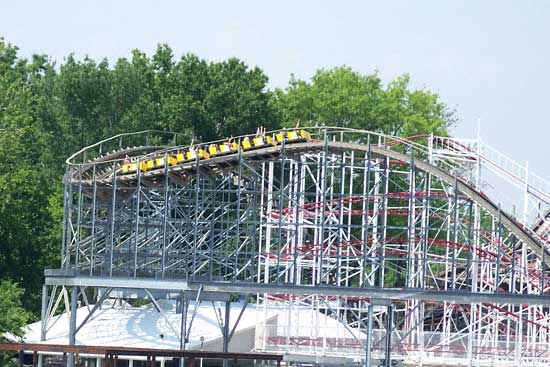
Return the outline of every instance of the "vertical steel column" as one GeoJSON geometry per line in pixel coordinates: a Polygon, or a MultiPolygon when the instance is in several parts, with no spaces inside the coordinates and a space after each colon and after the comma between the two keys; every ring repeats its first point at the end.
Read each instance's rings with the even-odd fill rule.
{"type": "Polygon", "coordinates": [[[406,287],[413,287],[415,286],[413,277],[416,270],[416,268],[413,263],[416,238],[415,240],[415,225],[416,219],[415,210],[415,168],[414,157],[411,158],[409,173],[409,187],[408,200],[409,198],[408,207],[408,226],[407,230],[408,240],[407,263],[406,282],[406,287]]]}
{"type": "Polygon", "coordinates": [[[393,313],[393,308],[394,308],[392,304],[391,304],[387,306],[387,315],[386,338],[385,361],[385,367],[391,367],[391,357],[392,341],[392,337],[393,313]]]}
{"type": "MultiPolygon", "coordinates": [[[[75,345],[76,339],[76,323],[77,309],[78,287],[74,285],[71,289],[70,317],[69,334],[69,345],[75,345]]],[[[67,367],[75,367],[75,353],[71,352],[68,357],[68,362],[67,367]]]]}
{"type": "MultiPolygon", "coordinates": [[[[301,166],[300,173],[300,201],[299,205],[304,208],[308,199],[308,194],[307,185],[309,177],[307,173],[309,169],[308,157],[302,156],[300,162],[301,166]]],[[[297,280],[299,285],[303,284],[305,278],[301,278],[304,273],[304,268],[311,269],[311,265],[307,265],[302,261],[303,257],[298,261],[297,267],[298,265],[297,280]]],[[[303,225],[300,225],[298,229],[299,233],[298,238],[298,244],[300,245],[305,244],[307,238],[309,238],[310,231],[306,230],[303,225]]],[[[299,210],[299,223],[304,223],[305,221],[306,214],[305,210],[299,210]]],[[[308,273],[308,278],[314,274],[308,273]]]]}
{"type": "Polygon", "coordinates": [[[164,173],[164,193],[163,228],[163,236],[161,258],[161,277],[163,278],[165,277],[166,261],[166,250],[168,243],[168,239],[167,226],[169,211],[168,206],[169,208],[169,167],[168,156],[165,152],[164,161],[165,166],[164,173]]]}
{"type": "MultiPolygon", "coordinates": [[[[258,192],[260,197],[259,204],[259,221],[258,232],[259,230],[257,248],[258,250],[256,255],[258,260],[257,261],[257,282],[261,284],[261,274],[262,252],[262,242],[264,231],[265,222],[262,222],[264,215],[264,211],[265,185],[265,167],[266,163],[262,161],[261,166],[261,171],[260,188],[258,192]]],[[[257,300],[259,301],[261,295],[257,294],[257,300]]],[[[254,242],[255,247],[256,249],[256,245],[254,242]]]]}
{"type": "Polygon", "coordinates": [[[456,256],[458,237],[458,201],[459,197],[458,180],[455,176],[454,188],[453,213],[453,240],[451,266],[451,288],[454,289],[456,288],[456,260],[457,260],[456,256]]]}
{"type": "MultiPolygon", "coordinates": [[[[349,176],[349,180],[348,203],[347,228],[346,232],[347,240],[349,245],[346,247],[345,262],[345,279],[344,286],[350,286],[352,264],[357,267],[357,263],[355,259],[353,261],[351,258],[352,252],[354,258],[360,258],[360,254],[358,257],[352,250],[353,229],[352,231],[353,223],[353,219],[354,189],[354,179],[356,175],[354,170],[356,166],[356,160],[355,153],[353,150],[350,154],[349,176]]],[[[345,311],[346,315],[349,311],[346,306],[345,311]]]]}
{"type": "MultiPolygon", "coordinates": [[[[219,206],[221,211],[220,218],[220,243],[221,247],[219,250],[222,257],[220,261],[220,267],[225,268],[227,267],[227,254],[228,242],[227,236],[230,219],[230,214],[228,209],[229,205],[229,198],[228,198],[226,202],[226,197],[229,197],[229,192],[231,189],[231,176],[229,176],[227,180],[222,184],[221,197],[221,202],[219,206]]],[[[212,252],[214,255],[214,248],[212,252]]]]}
{"type": "MultiPolygon", "coordinates": [[[[545,274],[546,270],[545,259],[546,251],[542,251],[541,262],[541,280],[540,282],[541,286],[540,290],[540,294],[542,295],[546,292],[544,290],[546,285],[545,282],[545,274]]],[[[513,269],[515,269],[515,262],[513,262],[512,270],[513,269]]],[[[515,257],[515,250],[514,252],[514,259],[515,257]]]]}
{"type": "MultiPolygon", "coordinates": [[[[475,247],[474,246],[473,231],[477,229],[474,228],[474,223],[473,202],[469,199],[468,214],[467,241],[466,245],[469,246],[469,250],[467,253],[466,278],[466,285],[470,287],[470,291],[474,291],[471,283],[472,276],[472,258],[475,247]]],[[[512,260],[512,264],[514,264],[514,260],[512,260]]]]}
{"type": "Polygon", "coordinates": [[[425,180],[425,196],[423,200],[422,209],[422,227],[421,231],[422,235],[421,242],[422,240],[422,273],[421,277],[422,277],[421,285],[422,289],[426,288],[426,282],[428,263],[428,248],[430,225],[430,212],[431,190],[431,174],[427,173],[425,180]]]}
{"type": "MultiPolygon", "coordinates": [[[[195,160],[195,176],[194,199],[194,209],[193,232],[193,237],[192,266],[192,270],[191,279],[195,279],[196,270],[197,254],[197,249],[198,243],[197,239],[198,235],[198,229],[199,221],[198,223],[199,213],[199,206],[200,184],[200,166],[199,147],[197,147],[196,155],[195,160]]],[[[187,280],[189,276],[188,261],[186,261],[185,277],[187,280]]]]}
{"type": "MultiPolygon", "coordinates": [[[[473,226],[471,249],[471,290],[473,292],[478,292],[480,288],[480,274],[481,262],[478,256],[478,250],[481,250],[481,233],[480,229],[481,217],[481,213],[480,206],[474,201],[472,202],[473,210],[473,220],[471,225],[473,226]]],[[[483,335],[482,328],[480,324],[481,314],[481,308],[478,304],[471,303],[469,334],[471,349],[470,348],[471,357],[468,359],[472,362],[479,359],[480,355],[477,351],[482,344],[483,335]]],[[[480,147],[478,146],[476,165],[476,180],[475,185],[476,191],[480,189],[481,170],[480,159],[480,147]]]]}
{"type": "Polygon", "coordinates": [[[224,334],[223,347],[223,351],[224,353],[228,353],[229,345],[229,339],[230,319],[231,302],[227,301],[225,302],[224,327],[224,334]]]}
{"type": "MultiPolygon", "coordinates": [[[[262,195],[258,190],[258,178],[253,180],[252,195],[252,218],[256,221],[255,228],[251,228],[251,238],[250,242],[251,246],[251,253],[249,253],[247,249],[247,255],[251,259],[249,267],[248,265],[248,274],[245,272],[246,279],[255,281],[255,272],[259,263],[260,263],[259,259],[262,225],[261,220],[262,216],[258,214],[263,210],[261,208],[261,199],[257,197],[262,195]]],[[[249,229],[250,231],[250,224],[248,224],[249,229]]],[[[262,176],[263,174],[263,167],[262,169],[262,176]]],[[[263,186],[263,179],[261,183],[263,186]]]]}
{"type": "Polygon", "coordinates": [[[369,249],[370,253],[370,257],[369,261],[371,265],[370,276],[371,286],[377,286],[379,283],[379,279],[381,263],[381,253],[377,252],[382,249],[379,243],[381,239],[379,233],[379,220],[380,218],[379,211],[382,204],[381,195],[380,197],[382,179],[381,174],[381,170],[382,160],[377,158],[372,163],[372,155],[370,160],[371,174],[374,172],[372,191],[372,215],[370,218],[370,225],[371,229],[370,240],[371,245],[369,249]]]}
{"type": "MultiPolygon", "coordinates": [[[[110,230],[109,243],[110,250],[109,257],[110,255],[109,266],[109,276],[113,276],[113,264],[114,252],[115,230],[115,226],[116,218],[115,220],[116,202],[116,193],[117,189],[116,172],[116,168],[113,163],[113,174],[111,196],[110,226],[110,230]]],[[[138,171],[139,169],[139,160],[138,162],[138,171]]]]}
{"type": "MultiPolygon", "coordinates": [[[[217,210],[221,210],[220,218],[223,218],[223,205],[213,209],[209,224],[212,235],[210,235],[207,242],[208,250],[208,255],[210,259],[208,262],[208,280],[211,281],[213,280],[213,263],[212,259],[214,258],[214,239],[216,235],[216,225],[217,219],[215,214],[217,210]]],[[[221,185],[222,189],[225,184],[224,180],[221,185]]],[[[223,192],[222,195],[223,198],[223,192]]]]}
{"type": "MultiPolygon", "coordinates": [[[[498,215],[497,217],[498,223],[496,231],[497,241],[496,240],[497,246],[497,254],[495,274],[495,287],[494,291],[496,294],[499,290],[500,277],[501,257],[502,257],[501,250],[502,232],[501,234],[502,229],[501,224],[501,208],[499,203],[498,208],[498,215]]],[[[514,284],[510,284],[510,291],[512,291],[512,287],[514,287],[514,284]]],[[[543,251],[544,253],[544,248],[543,251]]]]}
{"type": "MultiPolygon", "coordinates": [[[[417,202],[416,183],[416,168],[414,156],[411,156],[408,177],[408,205],[407,228],[408,243],[406,281],[406,287],[417,288],[422,288],[424,281],[422,267],[422,260],[423,252],[418,247],[422,248],[424,243],[424,235],[422,226],[425,222],[427,214],[424,209],[424,206],[426,198],[424,196],[421,214],[421,219],[420,238],[417,239],[417,221],[416,206],[417,202]]],[[[410,300],[405,303],[405,313],[407,314],[406,323],[411,323],[407,326],[411,327],[409,340],[411,344],[420,344],[422,329],[420,322],[423,318],[421,302],[417,300],[410,300]]]]}
{"type": "Polygon", "coordinates": [[[69,195],[68,190],[70,186],[70,170],[68,166],[65,173],[65,184],[63,194],[63,203],[64,211],[63,209],[62,228],[62,237],[60,262],[61,261],[60,265],[61,269],[65,269],[66,257],[67,237],[68,233],[67,232],[67,228],[69,227],[67,222],[68,216],[67,217],[68,201],[69,195]]]}
{"type": "MultiPolygon", "coordinates": [[[[42,292],[41,315],[41,326],[40,341],[46,341],[47,337],[47,320],[49,316],[48,313],[48,287],[45,283],[42,287],[42,292]]],[[[43,367],[43,355],[39,353],[38,358],[38,366],[43,367]]]]}
{"type": "Polygon", "coordinates": [[[324,145],[322,157],[323,157],[320,178],[321,179],[320,192],[322,202],[321,209],[321,224],[317,247],[318,246],[319,261],[318,280],[314,283],[317,285],[322,283],[323,279],[323,260],[325,229],[326,213],[327,209],[326,204],[326,182],[328,159],[328,139],[326,129],[323,130],[324,138],[324,145]]]}
{"type": "Polygon", "coordinates": [[[138,260],[138,248],[139,244],[138,240],[139,234],[140,209],[141,189],[141,174],[140,159],[138,159],[137,170],[136,199],[135,225],[134,249],[134,259],[133,264],[134,262],[133,276],[137,278],[138,260]]]}
{"type": "Polygon", "coordinates": [[[76,230],[77,232],[76,236],[75,257],[75,270],[78,271],[80,266],[79,261],[80,250],[81,234],[81,230],[82,222],[81,224],[82,216],[82,167],[83,166],[79,165],[79,175],[78,190],[77,213],[77,226],[76,230]]]}
{"type": "Polygon", "coordinates": [[[92,170],[93,180],[92,184],[93,188],[92,209],[92,220],[90,234],[90,264],[89,275],[93,277],[93,273],[95,262],[95,252],[96,228],[97,198],[96,200],[97,194],[96,169],[96,165],[94,163],[92,170]]]}
{"type": "Polygon", "coordinates": [[[238,269],[238,263],[239,251],[241,244],[241,205],[242,177],[242,151],[243,150],[239,149],[238,154],[238,163],[237,192],[237,196],[236,221],[236,240],[234,250],[233,274],[232,279],[233,281],[237,281],[238,269]]]}
{"type": "MultiPolygon", "coordinates": [[[[307,250],[311,252],[312,260],[310,268],[311,268],[311,275],[310,279],[311,285],[317,284],[319,276],[317,268],[319,258],[317,249],[319,244],[321,223],[320,222],[322,209],[319,204],[321,202],[320,191],[319,189],[315,189],[313,202],[315,203],[314,210],[314,217],[313,222],[314,226],[313,231],[313,238],[312,245],[307,250]]],[[[311,173],[313,183],[318,187],[320,184],[322,161],[322,156],[320,152],[316,154],[314,166],[314,172],[311,173]]]]}
{"type": "MultiPolygon", "coordinates": [[[[187,341],[186,334],[187,336],[187,317],[188,305],[188,301],[185,296],[185,292],[181,292],[180,298],[181,300],[181,311],[182,319],[181,317],[180,340],[180,350],[185,350],[187,341]]],[[[180,367],[185,367],[185,362],[183,356],[180,359],[180,367]]]]}
{"type": "Polygon", "coordinates": [[[473,365],[473,350],[475,335],[475,324],[478,320],[476,318],[476,306],[474,303],[470,303],[470,310],[468,330],[468,341],[467,360],[469,364],[469,365],[473,365]]]}
{"type": "MultiPolygon", "coordinates": [[[[431,184],[432,186],[431,174],[427,173],[425,175],[425,184],[424,197],[422,202],[421,233],[421,246],[422,252],[420,262],[421,260],[421,277],[419,286],[423,289],[426,289],[428,272],[428,248],[429,244],[430,220],[431,184]]],[[[424,355],[425,337],[424,329],[425,309],[425,302],[421,301],[419,304],[418,341],[420,352],[421,364],[424,355]]],[[[431,157],[431,144],[430,147],[430,164],[432,160],[431,157]]]]}
{"type": "MultiPolygon", "coordinates": [[[[342,264],[342,247],[343,243],[344,223],[344,207],[343,198],[345,194],[345,152],[342,152],[339,158],[340,190],[338,194],[338,212],[339,210],[338,219],[338,239],[336,255],[336,280],[335,278],[336,285],[341,286],[341,273],[340,275],[342,264]]],[[[348,241],[348,249],[350,245],[348,241]]],[[[351,203],[351,197],[350,200],[351,203]]]]}
{"type": "Polygon", "coordinates": [[[295,229],[294,237],[293,260],[293,270],[292,283],[296,285],[300,283],[297,281],[298,275],[298,257],[299,235],[300,225],[299,221],[300,217],[300,206],[302,194],[302,190],[301,186],[302,180],[302,161],[300,160],[296,165],[297,175],[293,176],[296,180],[295,188],[294,193],[295,193],[294,214],[294,231],[295,229]]]}
{"type": "Polygon", "coordinates": [[[48,287],[45,283],[42,287],[42,293],[41,314],[41,330],[40,341],[44,341],[46,340],[46,336],[47,330],[46,330],[48,314],[48,287]]]}
{"type": "MultiPolygon", "coordinates": [[[[335,202],[334,196],[335,180],[335,171],[337,163],[336,155],[337,154],[333,153],[330,155],[332,164],[329,170],[330,172],[330,179],[328,187],[328,190],[324,190],[326,191],[329,198],[328,201],[329,205],[326,209],[327,212],[331,213],[330,216],[327,216],[327,222],[326,226],[327,230],[327,238],[326,269],[325,284],[329,284],[331,281],[330,277],[332,268],[332,247],[334,243],[334,229],[338,230],[339,226],[337,222],[332,217],[336,215],[332,209],[335,202]]],[[[333,135],[333,142],[335,138],[333,135]]]]}
{"type": "Polygon", "coordinates": [[[65,269],[69,269],[71,261],[70,256],[70,250],[72,242],[73,235],[72,230],[72,225],[68,225],[72,222],[72,207],[73,203],[72,180],[72,173],[70,167],[67,170],[66,196],[66,200],[64,214],[64,224],[63,229],[65,233],[63,246],[62,251],[62,267],[65,269]]]}
{"type": "MultiPolygon", "coordinates": [[[[381,208],[381,230],[379,244],[379,287],[384,287],[385,285],[384,281],[385,275],[385,244],[387,241],[387,219],[388,199],[389,183],[390,165],[389,158],[385,158],[382,176],[382,182],[383,186],[381,208]]],[[[377,217],[380,214],[376,213],[377,217]]]]}
{"type": "MultiPolygon", "coordinates": [[[[477,230],[474,228],[474,218],[473,201],[469,200],[468,215],[467,241],[466,245],[470,247],[467,253],[466,276],[466,286],[469,287],[471,292],[474,292],[474,288],[472,282],[473,267],[472,262],[473,252],[475,251],[473,230],[477,230]]],[[[473,303],[470,303],[470,310],[468,330],[467,360],[470,365],[473,363],[473,354],[474,334],[476,318],[475,317],[475,307],[473,303]]]]}
{"type": "MultiPolygon", "coordinates": [[[[370,179],[371,181],[371,159],[372,155],[370,137],[370,133],[368,136],[368,148],[363,175],[363,194],[361,240],[362,256],[363,262],[361,267],[362,281],[362,286],[367,286],[365,285],[374,286],[374,272],[373,274],[374,262],[372,258],[375,255],[375,251],[371,252],[370,268],[367,268],[367,254],[370,249],[368,245],[368,240],[369,236],[368,231],[371,220],[368,215],[369,211],[370,179]],[[369,269],[371,275],[367,274],[367,269],[369,269]]],[[[373,218],[376,205],[373,198],[373,218]]]]}
{"type": "MultiPolygon", "coordinates": [[[[423,234],[422,243],[422,289],[426,288],[426,282],[428,263],[427,256],[430,227],[431,226],[430,219],[430,205],[431,201],[432,179],[432,175],[425,171],[425,185],[422,218],[423,219],[422,226],[422,236],[423,234]]],[[[433,164],[434,162],[433,144],[434,138],[431,132],[428,143],[428,164],[433,164]]],[[[423,345],[423,332],[422,335],[422,349],[422,354],[424,350],[423,345]]],[[[424,304],[423,306],[423,313],[424,311],[424,304]]]]}
{"type": "Polygon", "coordinates": [[[284,172],[286,156],[285,158],[286,144],[286,133],[282,133],[284,134],[281,148],[280,163],[279,192],[278,215],[278,232],[277,247],[276,274],[276,283],[280,284],[281,280],[280,263],[282,242],[283,212],[284,190],[285,184],[284,180],[285,176],[285,170],[284,172]]]}
{"type": "Polygon", "coordinates": [[[372,331],[373,313],[373,309],[372,298],[368,306],[368,315],[367,320],[368,322],[367,327],[366,344],[365,349],[366,353],[365,362],[365,367],[371,367],[371,359],[372,331]]]}
{"type": "Polygon", "coordinates": [[[271,262],[270,258],[271,248],[272,228],[273,226],[272,222],[273,214],[273,201],[274,191],[273,187],[274,181],[273,183],[274,162],[272,161],[268,163],[268,178],[267,197],[266,222],[265,245],[265,251],[263,257],[265,261],[264,266],[264,283],[270,283],[270,272],[271,262]]]}
{"type": "MultiPolygon", "coordinates": [[[[223,353],[228,353],[229,349],[229,332],[230,314],[231,302],[226,300],[225,305],[225,313],[224,317],[223,334],[223,353]]],[[[224,367],[228,367],[228,362],[227,358],[224,358],[224,362],[223,363],[224,367]]]]}

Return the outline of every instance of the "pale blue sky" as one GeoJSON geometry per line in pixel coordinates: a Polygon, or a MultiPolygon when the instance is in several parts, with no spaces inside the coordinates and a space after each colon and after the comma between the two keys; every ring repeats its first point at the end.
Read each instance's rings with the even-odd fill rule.
{"type": "Polygon", "coordinates": [[[424,87],[439,93],[446,103],[457,110],[459,121],[453,131],[456,136],[476,137],[477,120],[481,118],[481,133],[486,142],[520,161],[529,160],[532,168],[550,179],[547,158],[550,154],[550,120],[548,108],[550,104],[550,1],[391,1],[386,2],[320,1],[203,1],[199,2],[169,1],[4,1],[0,1],[0,33],[6,40],[19,46],[21,54],[45,53],[60,61],[72,51],[79,57],[87,54],[96,59],[106,57],[112,61],[119,57],[128,56],[131,49],[138,48],[150,54],[159,42],[169,43],[178,57],[189,51],[209,60],[220,60],[235,55],[249,64],[261,67],[270,78],[270,86],[285,86],[292,72],[301,78],[309,78],[316,70],[345,64],[363,73],[370,73],[377,69],[384,80],[388,81],[403,73],[410,73],[414,87],[424,87]]]}

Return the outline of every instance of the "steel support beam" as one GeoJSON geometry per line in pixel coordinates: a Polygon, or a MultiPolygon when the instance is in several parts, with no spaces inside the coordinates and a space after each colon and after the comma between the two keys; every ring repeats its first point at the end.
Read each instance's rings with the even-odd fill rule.
{"type": "Polygon", "coordinates": [[[270,293],[302,296],[309,295],[342,296],[372,298],[383,300],[404,300],[408,299],[443,302],[452,302],[460,304],[475,303],[505,303],[519,305],[550,305],[550,295],[501,293],[476,293],[460,290],[430,290],[399,288],[359,287],[350,287],[323,285],[316,286],[304,285],[294,285],[234,282],[193,282],[182,280],[151,279],[141,278],[134,279],[110,277],[90,277],[86,276],[64,277],[59,277],[46,277],[46,284],[51,285],[124,288],[129,289],[145,289],[198,291],[201,286],[204,292],[216,292],[240,294],[261,293],[270,293]]]}
{"type": "MultiPolygon", "coordinates": [[[[78,286],[71,286],[70,313],[69,338],[69,345],[76,345],[76,330],[77,308],[78,286]]],[[[75,353],[71,352],[68,356],[68,367],[75,367],[75,353]]]]}
{"type": "Polygon", "coordinates": [[[365,356],[365,367],[371,367],[371,356],[372,350],[371,352],[372,342],[372,330],[373,314],[373,310],[374,306],[371,301],[368,306],[367,332],[365,348],[366,355],[365,356]]]}

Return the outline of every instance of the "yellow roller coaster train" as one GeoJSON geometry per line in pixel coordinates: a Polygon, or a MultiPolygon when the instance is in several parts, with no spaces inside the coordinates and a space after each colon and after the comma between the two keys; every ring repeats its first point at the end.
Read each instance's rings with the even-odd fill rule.
{"type": "Polygon", "coordinates": [[[312,140],[311,135],[308,131],[301,129],[295,129],[270,135],[263,133],[259,133],[242,138],[239,143],[233,141],[229,139],[222,143],[216,144],[210,144],[207,148],[200,145],[190,147],[186,150],[181,150],[174,155],[154,157],[144,161],[139,162],[128,159],[124,163],[121,170],[122,174],[129,174],[137,172],[139,164],[139,170],[143,172],[150,170],[164,167],[167,163],[170,166],[192,161],[206,159],[212,157],[224,155],[237,154],[239,150],[246,151],[272,146],[276,146],[283,143],[290,144],[312,140]]]}

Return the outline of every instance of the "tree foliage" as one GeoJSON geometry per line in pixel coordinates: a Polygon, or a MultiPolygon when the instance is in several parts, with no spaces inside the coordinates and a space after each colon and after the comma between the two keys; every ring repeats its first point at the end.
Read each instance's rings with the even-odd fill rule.
{"type": "MultiPolygon", "coordinates": [[[[23,308],[21,301],[24,291],[17,284],[7,280],[0,280],[0,342],[4,342],[6,333],[9,333],[13,336],[19,337],[23,336],[24,330],[24,326],[28,323],[31,318],[31,314],[23,308]]],[[[0,352],[0,366],[16,366],[13,360],[12,355],[8,352],[0,352]]]]}
{"type": "Polygon", "coordinates": [[[38,99],[31,86],[42,71],[37,66],[40,62],[36,56],[31,63],[17,59],[16,54],[17,49],[11,45],[0,42],[0,132],[0,279],[10,279],[25,285],[26,295],[24,305],[35,312],[39,306],[39,292],[41,288],[43,267],[54,265],[59,244],[52,241],[53,220],[50,199],[56,186],[60,184],[53,154],[54,147],[48,145],[48,130],[40,124],[41,119],[36,103],[38,99]]]}
{"type": "Polygon", "coordinates": [[[23,332],[22,329],[30,319],[31,316],[29,312],[24,309],[21,302],[21,298],[24,292],[13,282],[5,280],[0,280],[0,341],[2,340],[4,333],[8,332],[16,336],[21,336],[23,332]]]}
{"type": "Polygon", "coordinates": [[[271,127],[276,127],[276,120],[270,102],[270,93],[266,88],[268,77],[258,68],[250,68],[241,61],[235,58],[220,62],[208,62],[190,54],[184,55],[179,61],[174,60],[172,50],[166,45],[160,45],[151,59],[137,49],[133,51],[131,61],[121,57],[111,69],[106,59],[98,63],[87,57],[79,62],[71,55],[61,67],[54,86],[59,99],[60,110],[72,147],[82,147],[114,134],[122,132],[149,129],[170,130],[203,140],[219,139],[232,134],[241,134],[255,129],[259,123],[271,127]]]}
{"type": "Polygon", "coordinates": [[[378,74],[363,75],[347,67],[339,67],[329,70],[318,70],[310,82],[293,78],[285,90],[278,89],[273,100],[274,105],[284,123],[290,125],[300,122],[304,124],[322,124],[382,132],[394,135],[407,136],[424,133],[445,134],[448,128],[454,121],[454,115],[440,99],[437,94],[424,90],[410,90],[409,85],[410,80],[408,75],[402,76],[384,86],[378,74]]]}

